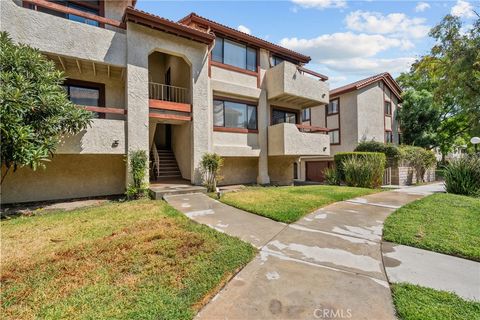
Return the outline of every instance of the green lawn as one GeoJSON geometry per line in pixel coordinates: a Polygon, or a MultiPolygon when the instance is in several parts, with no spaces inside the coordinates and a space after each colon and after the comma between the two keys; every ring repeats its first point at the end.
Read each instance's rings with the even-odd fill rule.
{"type": "Polygon", "coordinates": [[[6,319],[191,319],[201,306],[240,268],[250,261],[256,252],[253,247],[237,239],[191,221],[162,201],[143,200],[123,203],[115,203],[67,212],[56,212],[28,217],[21,217],[1,222],[2,239],[1,246],[2,254],[1,265],[2,273],[1,312],[6,319]]]}
{"type": "Polygon", "coordinates": [[[480,303],[465,300],[452,293],[445,292],[408,284],[392,284],[393,298],[397,313],[400,319],[405,320],[441,320],[445,319],[452,320],[466,320],[464,319],[476,320],[480,319],[480,303]]]}
{"type": "Polygon", "coordinates": [[[276,187],[249,187],[237,192],[229,192],[223,195],[220,201],[226,204],[260,215],[279,221],[287,223],[291,223],[296,221],[303,216],[321,207],[337,201],[340,201],[381,191],[371,189],[321,185],[316,185],[314,186],[298,186],[276,187]]]}
{"type": "Polygon", "coordinates": [[[447,254],[480,261],[480,199],[450,194],[435,194],[411,203],[399,209],[387,218],[384,227],[384,240],[447,254]]]}

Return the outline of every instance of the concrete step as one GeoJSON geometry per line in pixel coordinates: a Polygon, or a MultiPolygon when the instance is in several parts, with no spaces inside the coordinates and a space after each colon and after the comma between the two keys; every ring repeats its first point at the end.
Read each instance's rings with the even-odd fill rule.
{"type": "Polygon", "coordinates": [[[165,197],[164,196],[184,194],[202,193],[206,193],[207,191],[208,190],[204,187],[200,186],[195,186],[191,185],[193,186],[188,186],[186,187],[184,186],[176,188],[174,187],[151,187],[149,190],[151,197],[155,200],[161,200],[165,197]]]}

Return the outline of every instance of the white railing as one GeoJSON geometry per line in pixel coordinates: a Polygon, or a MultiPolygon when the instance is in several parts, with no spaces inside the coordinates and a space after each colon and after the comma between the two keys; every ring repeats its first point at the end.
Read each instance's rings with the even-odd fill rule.
{"type": "Polygon", "coordinates": [[[162,84],[153,82],[149,82],[149,98],[151,99],[181,103],[189,103],[189,97],[187,88],[180,87],[162,84]]]}

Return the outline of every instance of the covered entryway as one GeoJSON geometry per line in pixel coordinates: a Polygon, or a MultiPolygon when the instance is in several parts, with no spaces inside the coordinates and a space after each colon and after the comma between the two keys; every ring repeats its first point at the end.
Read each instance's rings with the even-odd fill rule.
{"type": "Polygon", "coordinates": [[[306,181],[310,181],[323,182],[325,181],[325,175],[324,173],[325,169],[333,167],[334,164],[333,161],[309,161],[305,163],[306,165],[306,181]]]}

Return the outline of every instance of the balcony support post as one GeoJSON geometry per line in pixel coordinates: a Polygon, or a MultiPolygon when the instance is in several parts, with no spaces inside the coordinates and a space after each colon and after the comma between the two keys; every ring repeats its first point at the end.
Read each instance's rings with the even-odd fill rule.
{"type": "Polygon", "coordinates": [[[267,91],[263,88],[260,95],[258,103],[257,113],[258,119],[258,139],[260,152],[259,157],[258,164],[258,168],[257,183],[261,185],[265,185],[270,183],[270,179],[268,169],[268,130],[270,115],[270,108],[267,99],[267,91]]]}

